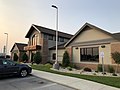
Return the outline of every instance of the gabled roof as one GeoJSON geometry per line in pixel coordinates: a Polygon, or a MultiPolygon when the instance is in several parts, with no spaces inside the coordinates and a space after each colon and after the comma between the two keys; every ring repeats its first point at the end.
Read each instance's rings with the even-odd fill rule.
{"type": "MultiPolygon", "coordinates": [[[[29,38],[29,37],[33,31],[34,29],[38,31],[39,32],[40,32],[52,35],[56,35],[56,30],[51,29],[44,27],[32,24],[31,28],[30,29],[26,35],[25,38],[29,38]]],[[[58,31],[58,35],[62,37],[70,39],[73,35],[62,32],[58,31]]]]}
{"type": "Polygon", "coordinates": [[[119,37],[120,33],[117,33],[113,34],[106,31],[100,28],[88,23],[86,23],[77,31],[79,32],[76,32],[74,36],[65,44],[65,47],[69,45],[77,36],[87,28],[93,28],[102,32],[108,35],[109,35],[115,39],[120,40],[120,35],[119,37]]]}
{"type": "Polygon", "coordinates": [[[120,33],[113,33],[112,36],[118,40],[120,40],[120,33]]]}
{"type": "Polygon", "coordinates": [[[21,43],[15,43],[10,51],[11,52],[12,52],[15,46],[16,45],[19,51],[24,51],[24,47],[28,45],[27,44],[21,43]]]}

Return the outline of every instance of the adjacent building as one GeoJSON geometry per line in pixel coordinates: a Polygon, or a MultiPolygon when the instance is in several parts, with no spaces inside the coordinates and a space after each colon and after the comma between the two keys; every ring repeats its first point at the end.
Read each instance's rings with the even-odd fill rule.
{"type": "Polygon", "coordinates": [[[26,47],[27,45],[28,44],[20,43],[15,43],[10,51],[11,53],[11,59],[13,59],[14,55],[14,53],[16,53],[18,57],[18,60],[21,61],[22,59],[22,55],[27,52],[24,50],[25,45],[26,47]]]}

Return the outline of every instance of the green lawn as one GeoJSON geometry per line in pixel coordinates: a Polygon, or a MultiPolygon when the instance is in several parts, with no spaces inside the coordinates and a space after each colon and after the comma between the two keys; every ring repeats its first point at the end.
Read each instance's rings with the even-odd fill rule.
{"type": "Polygon", "coordinates": [[[80,78],[93,81],[104,84],[115,87],[120,88],[120,77],[113,77],[99,76],[86,75],[76,74],[68,73],[60,72],[52,70],[51,70],[49,66],[41,65],[31,65],[33,69],[40,70],[40,71],[44,71],[52,73],[64,75],[73,77],[80,78]]]}

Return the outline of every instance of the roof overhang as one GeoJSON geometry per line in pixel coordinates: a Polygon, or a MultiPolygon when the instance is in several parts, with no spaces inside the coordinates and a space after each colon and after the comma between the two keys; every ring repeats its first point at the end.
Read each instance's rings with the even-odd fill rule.
{"type": "Polygon", "coordinates": [[[74,36],[63,46],[67,47],[79,34],[80,36],[81,32],[83,32],[84,31],[86,27],[93,28],[98,30],[109,35],[114,38],[112,34],[102,29],[88,23],[86,23],[77,31],[79,32],[76,32],[74,36]]]}
{"type": "Polygon", "coordinates": [[[35,30],[39,32],[40,34],[40,32],[34,25],[33,23],[29,30],[25,37],[25,38],[29,38],[33,31],[35,30]]]}

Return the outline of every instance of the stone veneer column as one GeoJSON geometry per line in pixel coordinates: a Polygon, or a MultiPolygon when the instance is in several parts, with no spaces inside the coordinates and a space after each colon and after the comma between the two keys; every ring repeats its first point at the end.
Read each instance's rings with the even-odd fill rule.
{"type": "Polygon", "coordinates": [[[42,39],[40,39],[41,49],[42,61],[43,64],[47,62],[48,60],[48,41],[45,39],[40,38],[42,39]]]}
{"type": "MultiPolygon", "coordinates": [[[[111,53],[113,53],[117,51],[118,52],[120,52],[120,43],[115,43],[111,44],[111,53]]],[[[112,62],[112,64],[115,64],[115,62],[112,58],[111,56],[112,62]]]]}
{"type": "Polygon", "coordinates": [[[70,47],[66,47],[66,51],[68,52],[70,58],[70,62],[73,62],[72,57],[73,59],[72,52],[73,54],[72,47],[71,45],[70,47]]]}

